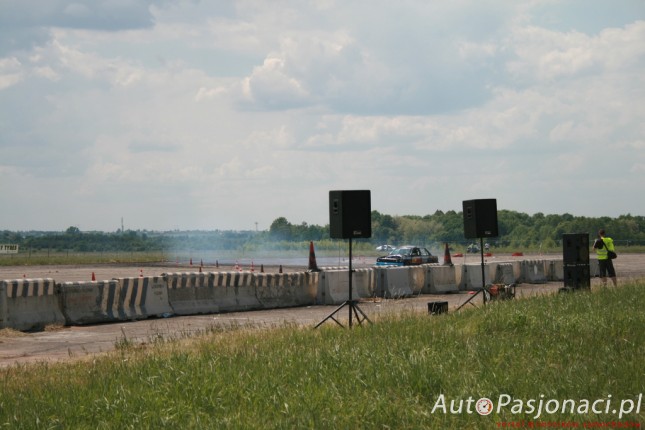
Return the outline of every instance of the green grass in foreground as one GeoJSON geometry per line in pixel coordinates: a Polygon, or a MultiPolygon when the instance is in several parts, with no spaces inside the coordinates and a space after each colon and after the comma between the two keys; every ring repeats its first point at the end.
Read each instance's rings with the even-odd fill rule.
{"type": "MultiPolygon", "coordinates": [[[[450,400],[489,397],[495,404],[502,393],[523,401],[579,399],[612,399],[611,408],[617,409],[623,399],[634,399],[645,390],[645,340],[644,283],[640,282],[613,289],[602,289],[589,293],[562,294],[501,303],[441,316],[405,315],[377,321],[374,325],[348,330],[329,324],[318,329],[291,327],[209,333],[198,338],[173,341],[156,341],[141,349],[124,340],[115,353],[86,362],[22,366],[0,371],[0,425],[9,428],[313,428],[317,429],[382,428],[497,428],[501,422],[549,423],[566,421],[580,425],[618,421],[618,414],[568,413],[513,413],[510,406],[486,416],[465,412],[455,414],[432,411],[439,395],[444,393],[449,413],[450,400]]],[[[645,403],[638,414],[624,415],[621,420],[645,424],[645,403]]],[[[606,401],[597,407],[605,411],[606,401]]]]}

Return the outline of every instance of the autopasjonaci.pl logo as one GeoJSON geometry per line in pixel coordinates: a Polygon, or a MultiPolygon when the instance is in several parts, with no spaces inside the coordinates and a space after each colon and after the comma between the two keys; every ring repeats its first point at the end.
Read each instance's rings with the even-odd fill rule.
{"type": "Polygon", "coordinates": [[[546,399],[544,395],[540,395],[539,398],[526,400],[516,399],[507,394],[500,394],[496,402],[484,397],[476,399],[471,396],[466,399],[452,399],[448,401],[444,394],[439,395],[430,413],[472,414],[477,413],[482,416],[494,413],[499,414],[503,412],[509,412],[516,415],[525,415],[537,419],[547,414],[555,414],[586,415],[590,414],[601,415],[617,415],[619,419],[628,414],[639,414],[642,406],[643,393],[633,398],[614,400],[610,394],[605,398],[592,400],[586,399],[573,400],[546,399]]]}

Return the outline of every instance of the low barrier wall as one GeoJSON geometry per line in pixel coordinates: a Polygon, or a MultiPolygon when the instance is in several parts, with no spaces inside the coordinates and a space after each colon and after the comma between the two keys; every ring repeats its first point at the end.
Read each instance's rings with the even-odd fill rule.
{"type": "Polygon", "coordinates": [[[516,283],[515,271],[512,263],[495,263],[494,276],[494,283],[508,285],[516,283]]]}
{"type": "Polygon", "coordinates": [[[65,282],[60,284],[61,308],[67,325],[79,325],[112,322],[126,320],[125,316],[120,310],[120,283],[116,280],[108,280],[104,281],[74,282],[65,282]]]}
{"type": "Polygon", "coordinates": [[[426,266],[425,283],[422,293],[427,294],[441,294],[457,292],[459,291],[459,283],[456,278],[456,271],[454,266],[426,266]]]}
{"type": "Polygon", "coordinates": [[[599,267],[599,263],[597,259],[590,259],[590,276],[593,277],[599,277],[600,275],[599,267]]]}
{"type": "MultiPolygon", "coordinates": [[[[277,274],[246,272],[190,272],[168,273],[155,277],[123,278],[103,281],[55,283],[53,279],[25,279],[0,281],[0,328],[9,327],[21,330],[32,330],[51,324],[79,325],[133,320],[174,315],[188,315],[321,304],[336,305],[348,300],[349,268],[327,268],[320,272],[281,273],[277,274]]],[[[352,270],[353,299],[377,296],[391,298],[407,297],[423,293],[435,294],[482,289],[481,264],[450,266],[432,264],[412,267],[378,267],[352,270]]],[[[485,268],[485,283],[539,283],[562,280],[564,275],[563,262],[559,260],[532,260],[503,263],[486,263],[485,268]]],[[[598,260],[590,260],[590,273],[593,277],[598,271],[598,260]]]]}
{"type": "Polygon", "coordinates": [[[154,317],[170,316],[173,312],[168,299],[168,290],[165,279],[160,276],[154,276],[152,277],[141,277],[121,278],[115,279],[120,283],[119,304],[119,313],[123,318],[132,320],[143,319],[154,317]]]}
{"type": "Polygon", "coordinates": [[[65,319],[60,309],[56,285],[54,279],[46,278],[44,279],[21,279],[0,281],[0,328],[8,327],[23,331],[38,329],[51,324],[64,324],[65,319]]]}
{"type": "Polygon", "coordinates": [[[162,275],[166,281],[168,290],[168,299],[173,312],[178,315],[185,315],[215,313],[222,312],[261,309],[262,306],[255,293],[252,272],[181,272],[179,273],[167,273],[162,275]]]}
{"type": "Polygon", "coordinates": [[[378,297],[391,298],[398,298],[409,297],[413,295],[412,283],[410,281],[411,276],[409,267],[374,267],[376,283],[375,295],[378,297]]]}
{"type": "Polygon", "coordinates": [[[520,277],[519,282],[526,283],[537,284],[542,283],[546,283],[547,279],[545,273],[545,264],[544,260],[526,260],[520,262],[521,273],[520,277]]]}
{"type": "MultiPolygon", "coordinates": [[[[459,290],[470,291],[474,291],[482,289],[484,285],[482,281],[482,271],[481,264],[477,265],[465,265],[461,266],[461,282],[459,286],[459,290]]],[[[485,264],[484,271],[484,280],[485,284],[491,283],[490,269],[485,264]]]]}
{"type": "Polygon", "coordinates": [[[548,281],[564,281],[564,262],[561,260],[550,260],[545,262],[546,272],[546,277],[548,281]]]}
{"type": "Polygon", "coordinates": [[[257,298],[263,308],[268,309],[287,307],[306,306],[315,304],[318,291],[319,273],[315,272],[302,272],[300,273],[289,273],[275,274],[261,273],[254,276],[254,285],[257,298]]]}
{"type": "Polygon", "coordinates": [[[7,327],[11,327],[7,320],[7,301],[6,286],[5,282],[0,282],[0,329],[7,327]]]}
{"type": "MultiPolygon", "coordinates": [[[[323,270],[320,274],[316,303],[327,305],[341,304],[349,299],[349,268],[338,270],[323,270]]],[[[374,270],[370,269],[353,270],[352,277],[352,299],[356,299],[368,297],[373,295],[375,279],[374,270]]]]}

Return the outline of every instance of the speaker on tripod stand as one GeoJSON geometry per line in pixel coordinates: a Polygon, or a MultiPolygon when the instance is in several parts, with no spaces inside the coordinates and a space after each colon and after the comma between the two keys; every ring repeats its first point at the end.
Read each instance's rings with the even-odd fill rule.
{"type": "Polygon", "coordinates": [[[348,300],[314,327],[317,328],[326,321],[330,319],[342,326],[341,322],[336,319],[336,315],[343,307],[348,306],[349,310],[349,326],[351,330],[354,317],[360,326],[364,320],[371,322],[359,307],[357,301],[353,299],[353,291],[352,280],[353,276],[352,261],[352,238],[370,238],[372,233],[371,222],[371,195],[369,190],[347,190],[343,191],[329,191],[330,237],[336,239],[349,239],[349,265],[348,300]]]}
{"type": "Polygon", "coordinates": [[[490,294],[486,286],[483,237],[498,237],[498,229],[497,208],[496,199],[478,199],[476,200],[468,200],[462,202],[463,210],[464,232],[465,238],[470,239],[480,238],[480,244],[482,288],[473,296],[456,309],[459,310],[481,292],[483,292],[483,304],[486,305],[486,294],[490,294]]]}

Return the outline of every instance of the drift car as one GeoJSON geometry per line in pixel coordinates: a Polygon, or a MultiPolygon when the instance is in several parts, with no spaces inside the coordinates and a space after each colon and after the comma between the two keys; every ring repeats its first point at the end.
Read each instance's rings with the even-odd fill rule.
{"type": "Polygon", "coordinates": [[[438,257],[433,255],[425,248],[413,246],[405,246],[403,247],[395,248],[386,256],[378,257],[376,263],[377,266],[400,266],[417,265],[429,263],[438,263],[438,257]]]}

